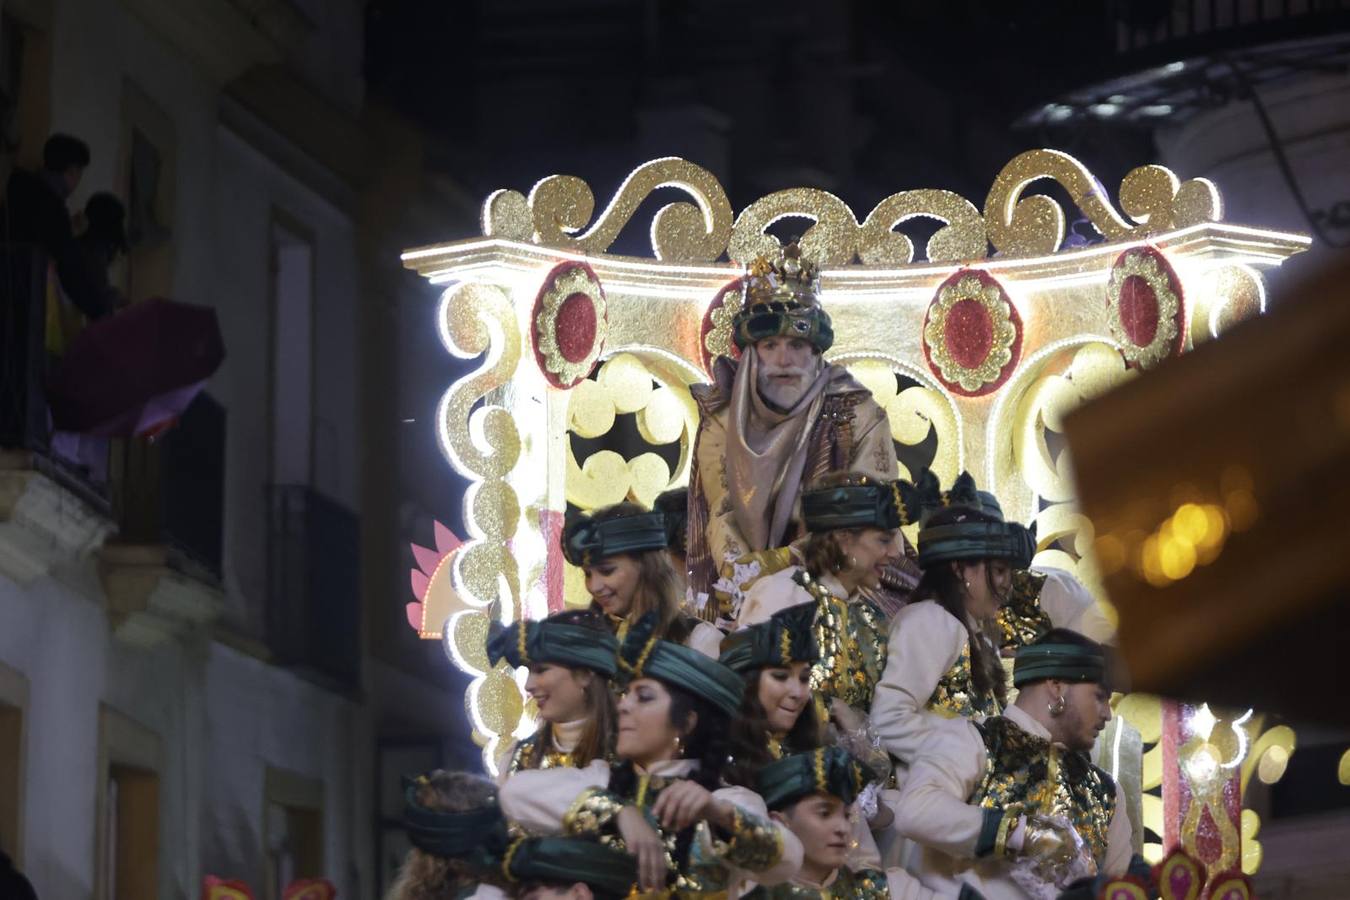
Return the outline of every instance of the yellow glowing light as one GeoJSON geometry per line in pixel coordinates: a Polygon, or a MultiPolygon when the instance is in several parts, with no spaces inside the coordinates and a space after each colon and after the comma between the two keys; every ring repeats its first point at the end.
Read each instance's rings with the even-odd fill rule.
{"type": "Polygon", "coordinates": [[[1340,758],[1338,765],[1338,780],[1341,785],[1350,786],[1350,749],[1347,749],[1340,758]]]}
{"type": "Polygon", "coordinates": [[[1169,537],[1160,541],[1159,552],[1159,565],[1164,575],[1169,579],[1175,581],[1187,577],[1193,570],[1196,563],[1196,555],[1192,545],[1174,537],[1169,537]]]}
{"type": "Polygon", "coordinates": [[[1198,545],[1208,537],[1209,519],[1201,505],[1194,503],[1184,503],[1172,516],[1173,532],[1176,537],[1193,546],[1198,545]]]}

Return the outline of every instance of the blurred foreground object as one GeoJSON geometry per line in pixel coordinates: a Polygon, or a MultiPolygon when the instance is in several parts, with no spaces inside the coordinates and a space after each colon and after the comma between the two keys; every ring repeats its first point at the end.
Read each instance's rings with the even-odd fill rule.
{"type": "Polygon", "coordinates": [[[1342,264],[1293,289],[1268,315],[1238,325],[1223,336],[1075,410],[1064,422],[1076,469],[1081,508],[1095,526],[1095,547],[1105,586],[1118,612],[1120,643],[1138,691],[1281,712],[1289,717],[1350,724],[1350,708],[1331,698],[1350,636],[1350,607],[1344,602],[1350,582],[1350,340],[1350,265],[1342,264]]]}

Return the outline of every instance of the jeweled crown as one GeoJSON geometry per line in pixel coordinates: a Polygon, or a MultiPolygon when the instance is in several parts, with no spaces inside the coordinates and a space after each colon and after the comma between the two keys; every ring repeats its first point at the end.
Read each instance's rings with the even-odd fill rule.
{"type": "Polygon", "coordinates": [[[777,260],[762,254],[749,264],[744,278],[743,305],[748,308],[755,305],[777,303],[807,307],[816,306],[819,282],[819,272],[817,266],[802,255],[800,245],[794,240],[785,246],[777,260]]]}

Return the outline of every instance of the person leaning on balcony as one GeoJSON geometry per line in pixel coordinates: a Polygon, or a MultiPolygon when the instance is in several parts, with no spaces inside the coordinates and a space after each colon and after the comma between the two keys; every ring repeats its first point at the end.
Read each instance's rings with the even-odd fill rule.
{"type": "Polygon", "coordinates": [[[114,310],[117,295],[93,278],[75,238],[67,201],[77,187],[90,161],[89,147],[81,140],[70,135],[53,134],[44,145],[42,171],[34,172],[16,168],[8,179],[0,232],[6,243],[37,245],[52,260],[63,291],[73,304],[89,319],[99,319],[114,310]]]}

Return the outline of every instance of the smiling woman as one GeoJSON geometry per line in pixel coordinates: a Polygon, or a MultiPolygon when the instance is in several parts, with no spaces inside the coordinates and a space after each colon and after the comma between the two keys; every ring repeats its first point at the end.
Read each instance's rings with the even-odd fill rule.
{"type": "Polygon", "coordinates": [[[615,653],[617,645],[602,617],[591,611],[567,611],[536,622],[517,623],[493,633],[487,643],[487,656],[493,665],[504,659],[514,668],[528,668],[525,690],[538,706],[538,729],[534,734],[511,745],[498,762],[499,778],[503,783],[518,770],[584,766],[608,757],[613,743],[614,703],[608,680],[616,673],[615,653]]]}
{"type": "Polygon", "coordinates": [[[620,503],[596,511],[593,515],[570,517],[562,535],[563,550],[569,562],[582,568],[594,610],[606,616],[621,641],[626,635],[629,624],[650,613],[656,616],[658,635],[663,639],[683,644],[715,659],[723,636],[717,628],[682,612],[678,578],[667,552],[669,534],[663,512],[652,512],[634,503],[620,503]]]}

